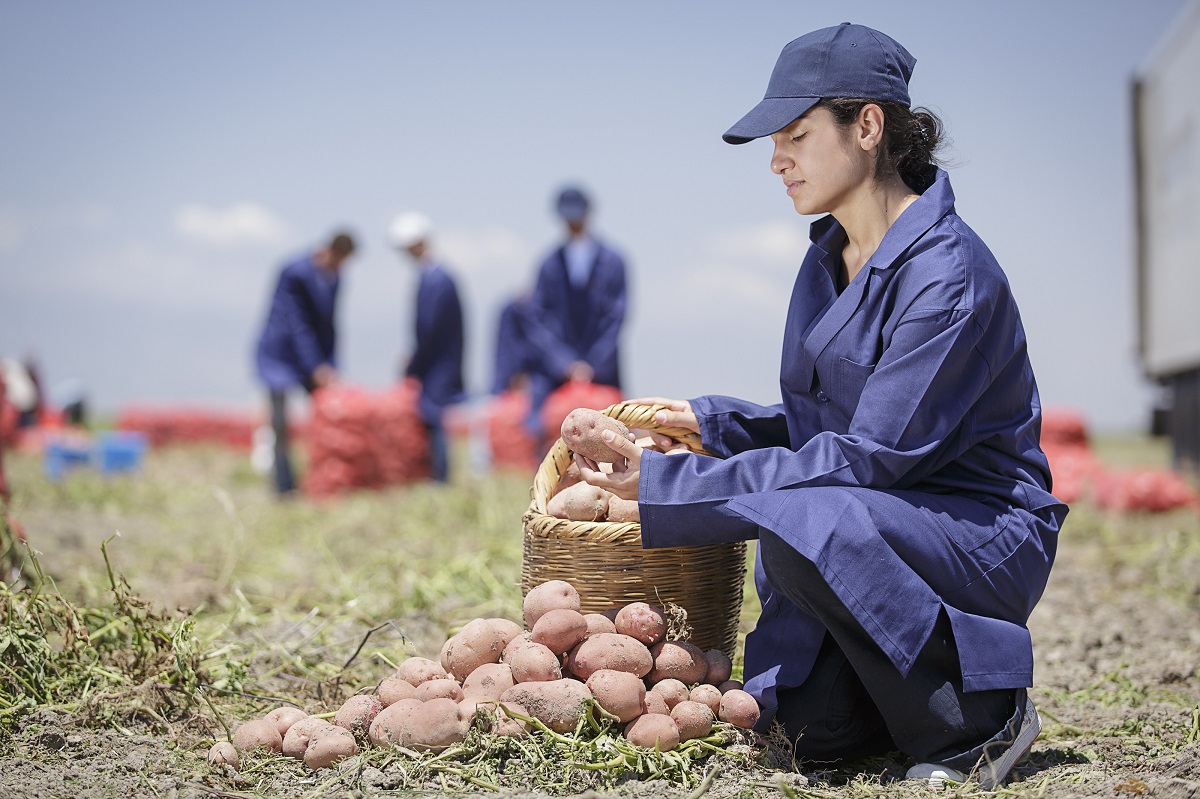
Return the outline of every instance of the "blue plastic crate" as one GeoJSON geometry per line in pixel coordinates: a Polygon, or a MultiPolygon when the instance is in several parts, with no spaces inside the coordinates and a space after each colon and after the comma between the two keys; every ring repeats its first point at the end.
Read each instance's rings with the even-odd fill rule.
{"type": "Polygon", "coordinates": [[[94,447],[94,458],[97,466],[102,474],[110,474],[134,471],[140,468],[148,443],[147,436],[139,431],[107,431],[100,434],[94,447]]]}
{"type": "Polygon", "coordinates": [[[51,437],[44,444],[44,470],[46,477],[52,481],[59,481],[68,470],[89,465],[91,458],[91,453],[89,441],[75,437],[51,437]]]}

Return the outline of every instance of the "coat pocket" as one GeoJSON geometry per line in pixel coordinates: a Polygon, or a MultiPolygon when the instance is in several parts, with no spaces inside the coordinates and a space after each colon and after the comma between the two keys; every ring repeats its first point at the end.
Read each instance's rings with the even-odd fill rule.
{"type": "Polygon", "coordinates": [[[835,375],[834,388],[834,397],[839,406],[846,409],[851,415],[857,406],[866,383],[875,370],[875,364],[866,365],[855,362],[843,357],[839,359],[835,375]]]}

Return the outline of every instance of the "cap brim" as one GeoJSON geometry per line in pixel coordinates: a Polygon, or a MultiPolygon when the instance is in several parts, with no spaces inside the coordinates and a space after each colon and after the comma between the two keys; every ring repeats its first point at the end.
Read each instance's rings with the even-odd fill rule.
{"type": "Polygon", "coordinates": [[[820,101],[820,97],[786,97],[782,98],[765,98],[761,101],[721,136],[724,141],[731,144],[743,144],[758,138],[770,135],[786,127],[808,111],[820,101]]]}

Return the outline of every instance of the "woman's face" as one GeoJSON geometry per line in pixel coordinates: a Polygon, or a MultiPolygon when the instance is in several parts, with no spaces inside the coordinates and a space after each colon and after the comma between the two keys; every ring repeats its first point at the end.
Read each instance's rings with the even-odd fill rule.
{"type": "Polygon", "coordinates": [[[857,122],[847,127],[837,125],[830,111],[818,106],[771,136],[774,146],[771,170],[781,176],[798,214],[808,215],[834,213],[845,205],[855,193],[872,179],[874,168],[874,150],[864,150],[857,122]]]}

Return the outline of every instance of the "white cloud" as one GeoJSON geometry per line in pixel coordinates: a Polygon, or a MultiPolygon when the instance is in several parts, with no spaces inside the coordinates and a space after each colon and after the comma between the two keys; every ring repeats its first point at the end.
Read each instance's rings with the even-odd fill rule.
{"type": "Polygon", "coordinates": [[[208,207],[198,204],[188,204],[178,210],[175,217],[175,229],[184,238],[209,246],[226,246],[242,244],[263,244],[278,245],[286,239],[286,225],[270,210],[256,203],[243,202],[221,209],[208,207]]]}
{"type": "Polygon", "coordinates": [[[7,206],[0,206],[0,253],[9,252],[15,250],[24,238],[24,228],[15,208],[7,206]]]}
{"type": "Polygon", "coordinates": [[[791,222],[772,220],[756,226],[717,233],[712,238],[712,253],[722,259],[746,259],[770,266],[785,266],[794,271],[799,266],[810,244],[806,228],[791,222]]]}

